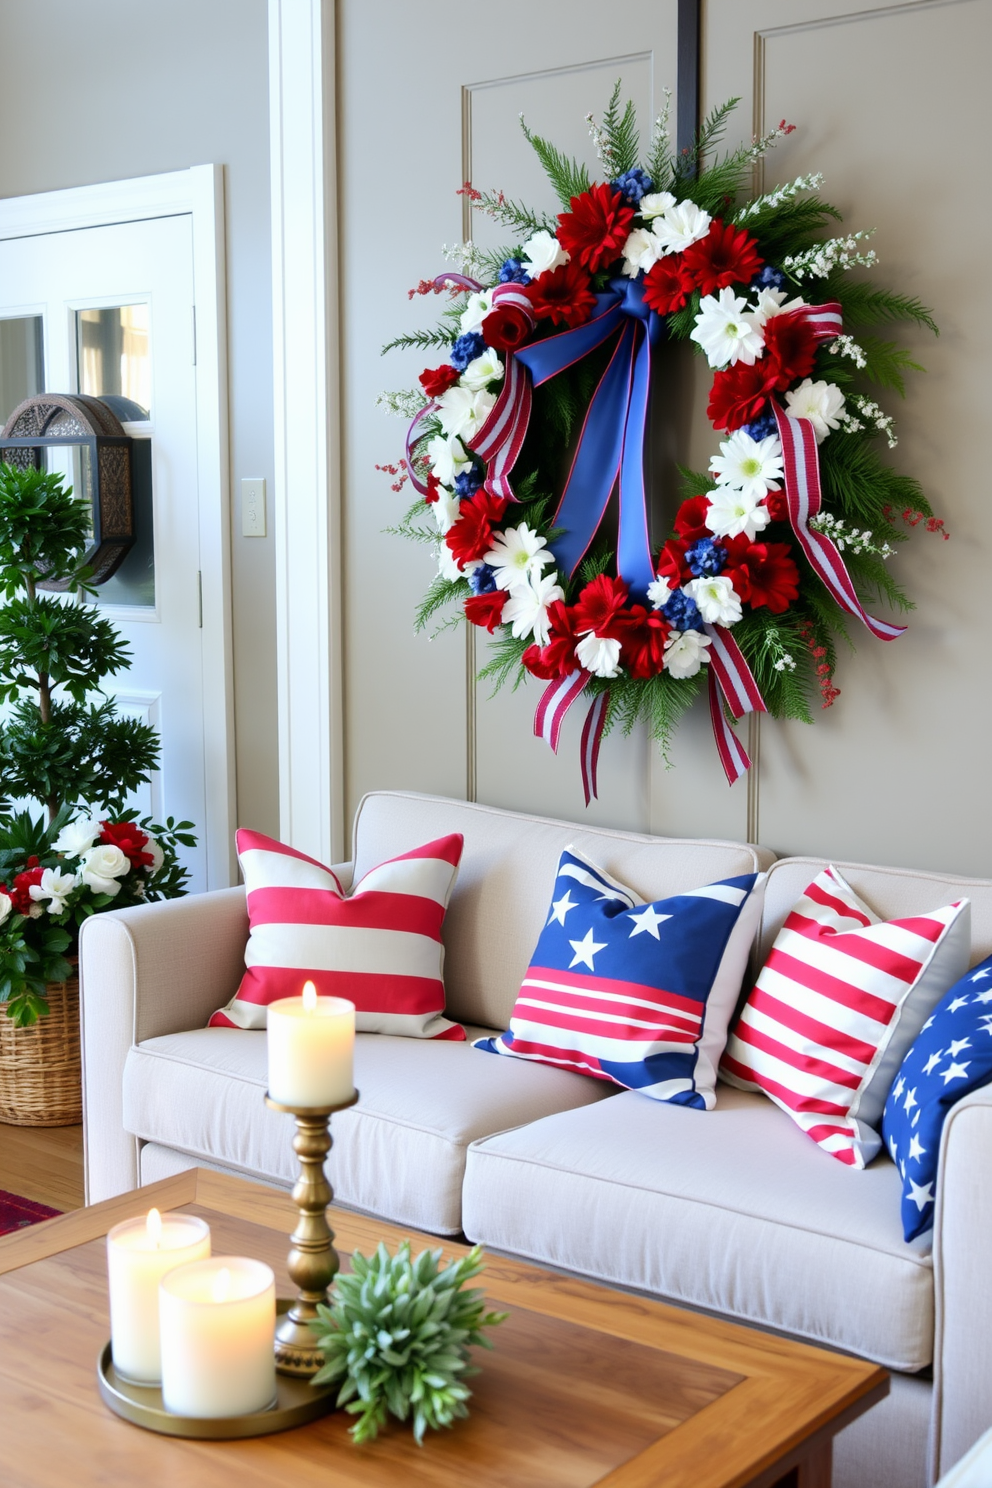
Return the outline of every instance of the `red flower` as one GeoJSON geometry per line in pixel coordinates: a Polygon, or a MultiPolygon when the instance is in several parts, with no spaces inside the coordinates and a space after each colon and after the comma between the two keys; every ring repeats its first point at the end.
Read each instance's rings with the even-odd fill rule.
{"type": "Polygon", "coordinates": [[[437,502],[439,498],[440,483],[432,471],[428,473],[426,483],[427,489],[424,499],[426,504],[432,504],[437,502]]]}
{"type": "Polygon", "coordinates": [[[465,602],[465,615],[472,624],[486,628],[491,635],[501,621],[502,611],[508,595],[506,591],[494,590],[482,594],[470,596],[465,602]]]}
{"type": "Polygon", "coordinates": [[[570,263],[541,274],[526,287],[525,292],[530,299],[536,319],[549,319],[554,323],[575,327],[588,321],[596,305],[589,275],[576,264],[570,263]]]}
{"type": "Polygon", "coordinates": [[[492,523],[501,520],[507,505],[506,499],[493,497],[481,489],[470,499],[463,499],[460,503],[460,516],[447,533],[445,540],[453,556],[460,566],[482,558],[492,543],[492,523]]]}
{"type": "Polygon", "coordinates": [[[764,356],[752,366],[739,362],[715,373],[707,411],[708,417],[715,428],[731,432],[758,418],[776,386],[779,373],[778,364],[764,356]]]}
{"type": "Polygon", "coordinates": [[[590,631],[601,637],[621,639],[623,630],[621,615],[628,597],[627,586],[622,579],[601,574],[584,587],[573,610],[575,629],[579,634],[590,631]]]}
{"type": "MultiPolygon", "coordinates": [[[[44,870],[42,866],[31,866],[26,870],[15,876],[9,888],[5,890],[11,899],[13,912],[26,917],[34,910],[40,912],[40,905],[30,897],[29,889],[40,884],[44,870]]],[[[32,863],[37,865],[38,861],[36,856],[32,863]]],[[[33,859],[28,859],[30,865],[33,859]]]]}
{"type": "Polygon", "coordinates": [[[776,315],[769,319],[764,325],[765,359],[777,368],[778,374],[775,384],[777,390],[783,391],[812,372],[814,366],[817,344],[815,336],[803,311],[797,310],[776,315]]]}
{"type": "Polygon", "coordinates": [[[513,304],[499,304],[484,318],[480,329],[487,345],[497,350],[513,350],[527,340],[533,328],[534,319],[518,306],[513,304]]]}
{"type": "Polygon", "coordinates": [[[756,241],[748,233],[716,218],[711,224],[707,236],[689,246],[682,255],[685,271],[704,295],[713,294],[718,290],[735,283],[749,284],[765,263],[758,254],[756,241]]]}
{"type": "Polygon", "coordinates": [[[706,522],[709,508],[709,498],[701,493],[683,502],[675,518],[675,529],[687,547],[704,538],[711,536],[706,522]]]}
{"type": "Polygon", "coordinates": [[[585,192],[570,199],[571,211],[559,214],[558,242],[575,262],[593,274],[620,256],[634,218],[634,210],[626,202],[620,192],[603,183],[596,183],[585,192]]]}
{"type": "Polygon", "coordinates": [[[788,504],[785,490],[769,490],[765,498],[765,504],[773,522],[784,522],[789,520],[788,504]]]}
{"type": "Polygon", "coordinates": [[[132,869],[154,865],[154,856],[145,850],[148,843],[148,835],[132,822],[112,823],[102,821],[100,841],[117,846],[128,859],[132,869]]]}
{"type": "Polygon", "coordinates": [[[774,614],[783,614],[798,597],[799,572],[791,556],[791,545],[787,543],[752,543],[743,535],[736,538],[723,540],[729,556],[724,572],[730,579],[739,597],[753,608],[766,607],[774,614]]]}
{"type": "Polygon", "coordinates": [[[695,286],[693,278],[683,267],[683,254],[669,254],[657,261],[646,273],[643,287],[645,303],[658,314],[666,315],[682,308],[695,286]]]}
{"type": "Polygon", "coordinates": [[[548,645],[542,648],[535,644],[527,648],[522,657],[523,666],[533,675],[544,680],[552,680],[566,675],[575,668],[574,650],[577,639],[574,613],[560,601],[554,601],[548,608],[550,638],[548,645]]]}
{"type": "Polygon", "coordinates": [[[419,376],[419,381],[427,397],[433,399],[438,397],[458,382],[460,374],[451,364],[445,364],[435,369],[425,369],[419,376]]]}
{"type": "Polygon", "coordinates": [[[668,539],[660,551],[656,566],[657,575],[668,582],[670,588],[677,588],[694,577],[687,564],[685,554],[689,543],[683,540],[668,539]]]}
{"type": "Polygon", "coordinates": [[[628,618],[621,641],[621,660],[634,678],[646,680],[660,673],[662,669],[665,643],[671,631],[671,626],[661,613],[636,604],[630,607],[628,618]]]}

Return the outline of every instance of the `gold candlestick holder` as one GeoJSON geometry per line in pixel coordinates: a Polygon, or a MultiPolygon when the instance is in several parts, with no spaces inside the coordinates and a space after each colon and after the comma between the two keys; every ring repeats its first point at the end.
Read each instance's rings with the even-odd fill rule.
{"type": "Polygon", "coordinates": [[[291,1195],[300,1212],[288,1257],[288,1273],[299,1291],[296,1298],[280,1318],[275,1333],[276,1368],[279,1373],[298,1378],[311,1378],[324,1364],[309,1323],[317,1318],[317,1306],[328,1302],[328,1289],[340,1266],[326,1214],[334,1193],[324,1171],[324,1163],[332,1145],[330,1118],[334,1113],[354,1106],[360,1097],[357,1089],[347,1101],[325,1107],[297,1107],[278,1103],[267,1093],[264,1099],[271,1110],[294,1115],[297,1130],[292,1144],[302,1170],[291,1195]]]}

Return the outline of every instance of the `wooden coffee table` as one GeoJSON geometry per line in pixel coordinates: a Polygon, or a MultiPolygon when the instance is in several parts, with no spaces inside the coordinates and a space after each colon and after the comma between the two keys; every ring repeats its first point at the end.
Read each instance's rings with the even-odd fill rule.
{"type": "MultiPolygon", "coordinates": [[[[357,1449],[347,1434],[351,1418],[341,1411],[296,1430],[248,1441],[212,1443],[173,1439],[142,1430],[114,1416],[99,1399],[94,1367],[109,1332],[104,1237],[113,1223],[156,1206],[199,1213],[212,1225],[214,1253],[246,1253],[273,1265],[281,1292],[292,1295],[284,1263],[295,1211],[286,1195],[250,1182],[195,1170],[0,1239],[0,1480],[5,1488],[134,1488],[406,1488],[671,1488],[830,1488],[832,1437],[889,1391],[886,1371],[867,1363],[492,1255],[483,1278],[489,1299],[511,1315],[495,1332],[495,1351],[478,1350],[470,1419],[415,1446],[409,1428],[393,1423],[373,1444],[357,1449]]],[[[410,1237],[416,1249],[441,1242],[448,1256],[466,1248],[338,1209],[331,1216],[341,1255],[410,1237]]]]}

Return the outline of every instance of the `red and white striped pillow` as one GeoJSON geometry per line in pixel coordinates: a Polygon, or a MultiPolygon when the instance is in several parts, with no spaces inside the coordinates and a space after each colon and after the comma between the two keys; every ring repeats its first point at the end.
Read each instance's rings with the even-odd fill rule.
{"type": "Polygon", "coordinates": [[[720,1067],[721,1077],[742,1088],[763,1091],[779,1104],[818,1145],[840,1161],[862,1169],[882,1146],[878,1131],[885,1100],[905,1054],[943,994],[967,969],[970,950],[970,902],[965,899],[923,915],[883,922],[863,903],[832,865],[817,876],[790,912],[733,1030],[720,1067]]]}
{"type": "Polygon", "coordinates": [[[233,1000],[210,1018],[208,1027],[265,1028],[268,1004],[280,998],[299,995],[306,980],[312,980],[319,994],[342,996],[355,1003],[357,1030],[421,1038],[465,1040],[464,1029],[444,1017],[442,924],[463,848],[462,834],[449,835],[371,869],[348,897],[333,872],[309,857],[257,832],[238,830],[238,853],[246,885],[250,932],[245,958],[247,971],[233,1000]]]}

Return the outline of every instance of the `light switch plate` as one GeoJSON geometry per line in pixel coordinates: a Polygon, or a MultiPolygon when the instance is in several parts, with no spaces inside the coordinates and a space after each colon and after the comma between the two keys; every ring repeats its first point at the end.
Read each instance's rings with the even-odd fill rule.
{"type": "Polygon", "coordinates": [[[264,478],[242,478],[241,486],[242,534],[246,537],[266,537],[266,494],[264,478]]]}

